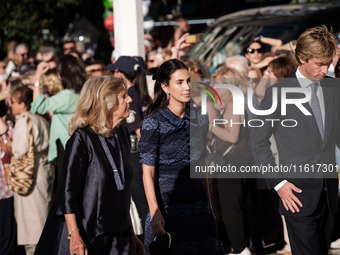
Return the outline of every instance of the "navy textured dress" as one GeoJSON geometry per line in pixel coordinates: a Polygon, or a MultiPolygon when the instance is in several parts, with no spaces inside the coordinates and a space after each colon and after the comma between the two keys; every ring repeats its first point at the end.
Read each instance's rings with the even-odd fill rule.
{"type": "MultiPolygon", "coordinates": [[[[171,234],[172,238],[171,254],[181,255],[182,254],[207,254],[212,255],[225,254],[220,241],[217,237],[214,219],[208,200],[202,179],[190,179],[190,160],[196,160],[204,153],[205,149],[204,143],[208,125],[208,120],[206,116],[198,115],[192,110],[191,115],[189,106],[187,106],[184,118],[181,118],[176,115],[167,108],[162,109],[152,115],[147,116],[143,123],[139,145],[140,154],[141,158],[140,163],[155,167],[155,178],[154,182],[157,201],[161,212],[165,221],[165,230],[171,234]],[[195,118],[191,123],[194,123],[197,131],[201,132],[202,137],[201,141],[203,146],[195,146],[195,151],[190,153],[190,115],[195,118]]],[[[145,246],[146,254],[149,254],[149,246],[154,238],[150,223],[151,219],[149,213],[146,220],[145,227],[145,246]]]]}

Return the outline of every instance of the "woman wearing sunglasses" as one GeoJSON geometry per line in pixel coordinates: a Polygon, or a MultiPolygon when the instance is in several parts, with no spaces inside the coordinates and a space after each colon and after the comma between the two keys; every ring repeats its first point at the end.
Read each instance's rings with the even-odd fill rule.
{"type": "Polygon", "coordinates": [[[250,42],[247,46],[244,51],[245,56],[248,60],[249,62],[249,66],[258,68],[262,69],[266,67],[270,61],[274,59],[276,57],[272,56],[265,56],[266,48],[265,44],[261,41],[261,37],[259,37],[250,42]]]}

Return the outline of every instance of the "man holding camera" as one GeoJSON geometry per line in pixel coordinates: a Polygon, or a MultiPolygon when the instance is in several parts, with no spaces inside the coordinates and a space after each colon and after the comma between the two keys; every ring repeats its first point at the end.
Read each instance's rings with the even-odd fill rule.
{"type": "Polygon", "coordinates": [[[174,33],[168,44],[166,48],[169,50],[170,50],[178,44],[178,41],[184,34],[189,33],[190,27],[190,26],[187,20],[183,18],[178,18],[180,19],[177,19],[175,24],[174,27],[174,33]]]}

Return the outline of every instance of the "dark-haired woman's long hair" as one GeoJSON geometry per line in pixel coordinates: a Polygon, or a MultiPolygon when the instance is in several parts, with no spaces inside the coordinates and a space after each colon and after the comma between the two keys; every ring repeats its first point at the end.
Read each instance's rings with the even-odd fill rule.
{"type": "Polygon", "coordinates": [[[163,90],[161,84],[166,84],[164,85],[169,86],[170,78],[171,80],[171,75],[178,70],[184,69],[188,70],[187,66],[182,62],[177,59],[170,59],[170,60],[163,62],[153,77],[154,81],[155,79],[154,94],[154,98],[148,109],[147,115],[149,115],[155,113],[159,110],[164,108],[168,105],[169,101],[166,94],[163,90]]]}
{"type": "Polygon", "coordinates": [[[134,81],[134,86],[137,91],[144,106],[149,106],[152,101],[151,97],[149,95],[147,87],[147,82],[145,72],[140,66],[137,69],[137,71],[133,73],[128,73],[121,71],[119,72],[123,73],[127,80],[128,79],[132,84],[134,81]]]}
{"type": "Polygon", "coordinates": [[[152,100],[149,94],[147,86],[147,82],[145,72],[140,66],[137,70],[135,83],[134,85],[139,94],[142,101],[145,106],[149,106],[151,104],[152,100]]]}
{"type": "Polygon", "coordinates": [[[64,89],[71,89],[75,91],[76,93],[80,93],[81,89],[83,85],[86,80],[86,77],[85,66],[82,60],[68,54],[69,55],[65,55],[59,59],[59,61],[57,65],[57,71],[59,74],[61,78],[62,86],[63,84],[64,89]]]}

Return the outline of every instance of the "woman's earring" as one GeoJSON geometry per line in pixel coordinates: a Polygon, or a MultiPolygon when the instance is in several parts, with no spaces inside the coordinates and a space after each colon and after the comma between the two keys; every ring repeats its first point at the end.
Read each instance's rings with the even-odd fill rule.
{"type": "Polygon", "coordinates": [[[169,92],[168,91],[166,92],[167,100],[169,99],[169,92]]]}

